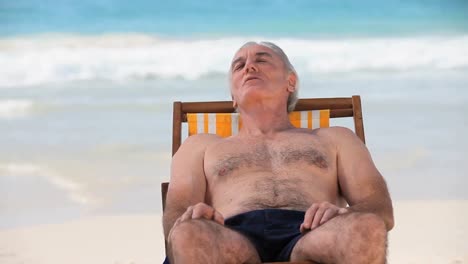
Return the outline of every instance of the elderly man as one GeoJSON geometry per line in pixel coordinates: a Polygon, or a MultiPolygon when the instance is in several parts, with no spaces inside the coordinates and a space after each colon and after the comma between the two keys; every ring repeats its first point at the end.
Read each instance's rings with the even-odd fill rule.
{"type": "Polygon", "coordinates": [[[352,131],[341,127],[324,128],[312,130],[293,127],[288,118],[288,112],[292,110],[297,99],[298,77],[293,67],[282,50],[274,44],[266,42],[257,43],[249,42],[240,48],[232,61],[230,72],[231,92],[234,106],[242,116],[243,126],[238,134],[224,139],[212,134],[201,134],[188,138],[173,157],[171,177],[164,217],[164,229],[169,247],[169,258],[172,263],[255,263],[277,261],[307,261],[311,263],[385,263],[387,232],[394,226],[392,204],[384,179],[376,168],[366,147],[352,131]]]}

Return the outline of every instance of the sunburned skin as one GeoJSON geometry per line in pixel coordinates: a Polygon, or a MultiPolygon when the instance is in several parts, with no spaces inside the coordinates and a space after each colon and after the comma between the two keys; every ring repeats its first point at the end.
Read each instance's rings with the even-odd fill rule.
{"type": "Polygon", "coordinates": [[[272,208],[298,210],[305,211],[313,201],[324,199],[338,201],[340,196],[335,177],[330,176],[335,169],[331,162],[335,157],[331,147],[319,140],[313,132],[294,129],[283,133],[273,140],[240,140],[236,138],[226,139],[221,139],[207,149],[204,160],[207,185],[210,191],[207,200],[211,203],[226,217],[239,213],[259,209],[272,208]]]}

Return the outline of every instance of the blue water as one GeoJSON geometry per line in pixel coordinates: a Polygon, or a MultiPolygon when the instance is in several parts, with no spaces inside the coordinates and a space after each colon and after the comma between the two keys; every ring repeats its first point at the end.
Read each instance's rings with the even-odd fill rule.
{"type": "Polygon", "coordinates": [[[1,0],[0,5],[0,35],[33,34],[51,32],[96,34],[114,32],[141,32],[174,37],[183,37],[248,35],[309,37],[314,36],[364,36],[375,35],[379,36],[421,34],[449,34],[468,32],[468,0],[411,0],[407,1],[391,0],[382,1],[366,0],[339,0],[335,1],[319,0],[312,1],[306,0],[289,1],[285,0],[262,0],[254,1],[178,0],[174,1],[148,0],[127,1],[123,0],[83,0],[79,1],[65,0],[19,0],[13,1],[1,0]]]}

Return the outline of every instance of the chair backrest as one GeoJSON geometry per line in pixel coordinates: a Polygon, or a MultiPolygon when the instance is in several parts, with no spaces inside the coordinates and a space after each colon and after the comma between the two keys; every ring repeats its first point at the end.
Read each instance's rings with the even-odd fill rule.
{"type": "MultiPolygon", "coordinates": [[[[242,119],[239,113],[187,113],[188,133],[189,136],[201,133],[207,133],[216,134],[222,137],[228,137],[237,134],[242,125],[242,119]]],[[[322,110],[296,111],[289,113],[289,119],[294,126],[301,128],[307,128],[311,129],[323,127],[329,127],[330,112],[327,108],[322,110]]]]}
{"type": "MultiPolygon", "coordinates": [[[[237,130],[231,127],[241,127],[241,121],[239,117],[235,112],[232,101],[212,101],[210,102],[174,102],[173,107],[173,117],[172,156],[176,153],[180,146],[182,141],[182,123],[192,123],[188,130],[189,134],[212,132],[226,137],[237,130]],[[218,115],[221,123],[229,123],[218,131],[216,112],[218,115]],[[225,132],[226,127],[231,131],[225,132]],[[221,114],[228,114],[229,118],[221,114]]],[[[351,97],[329,98],[321,98],[299,99],[295,108],[295,113],[291,114],[290,118],[295,126],[314,128],[318,126],[313,124],[319,123],[321,127],[327,127],[329,118],[353,117],[354,125],[354,130],[358,137],[365,143],[364,129],[360,96],[355,95],[351,97]]],[[[163,211],[165,210],[166,197],[169,182],[162,182],[161,188],[163,211]]]]}

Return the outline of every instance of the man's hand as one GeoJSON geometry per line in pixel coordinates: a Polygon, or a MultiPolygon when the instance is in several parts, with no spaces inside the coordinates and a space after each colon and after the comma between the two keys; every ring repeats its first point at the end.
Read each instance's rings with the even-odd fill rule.
{"type": "Polygon", "coordinates": [[[305,214],[304,221],[300,227],[300,231],[303,233],[313,229],[319,226],[338,215],[343,214],[348,212],[348,209],[339,207],[335,205],[328,202],[318,202],[320,203],[315,203],[311,205],[305,214]]]}
{"type": "Polygon", "coordinates": [[[168,237],[171,237],[172,230],[179,224],[184,221],[190,220],[193,219],[205,219],[214,221],[222,225],[224,225],[224,217],[217,211],[212,207],[204,203],[199,203],[195,205],[191,206],[190,205],[187,209],[175,222],[173,226],[169,232],[168,237]]]}
{"type": "Polygon", "coordinates": [[[201,218],[205,219],[212,220],[222,225],[224,225],[224,217],[217,211],[212,207],[204,203],[198,203],[197,205],[191,206],[188,207],[184,214],[180,215],[182,216],[177,219],[175,225],[179,223],[180,222],[192,219],[201,219],[201,218]]]}

